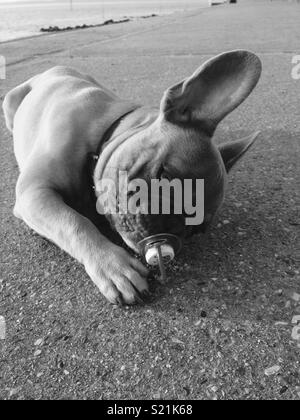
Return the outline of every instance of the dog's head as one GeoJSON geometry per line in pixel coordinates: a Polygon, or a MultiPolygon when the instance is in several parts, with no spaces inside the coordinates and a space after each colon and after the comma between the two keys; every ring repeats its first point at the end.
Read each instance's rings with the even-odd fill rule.
{"type": "MultiPolygon", "coordinates": [[[[99,202],[106,205],[114,195],[111,190],[109,197],[103,198],[103,185],[98,183],[104,179],[111,179],[115,186],[122,186],[113,190],[117,196],[117,212],[109,211],[108,217],[111,223],[128,245],[138,251],[137,243],[148,236],[161,233],[171,233],[183,238],[194,232],[203,231],[210,223],[223,201],[226,185],[227,173],[255,141],[256,135],[218,147],[214,143],[212,138],[217,126],[225,117],[242,103],[255,87],[260,77],[262,68],[259,58],[252,53],[244,51],[233,51],[213,58],[200,67],[192,76],[170,88],[164,94],[158,116],[150,110],[147,114],[143,111],[137,124],[116,137],[105,149],[101,155],[95,173],[95,184],[99,197],[99,202]],[[182,180],[182,197],[189,195],[195,205],[197,198],[197,186],[195,181],[191,189],[184,191],[187,186],[183,184],[184,180],[204,180],[204,211],[199,224],[187,224],[187,213],[183,210],[181,214],[175,211],[174,194],[170,200],[170,214],[163,214],[162,205],[158,214],[153,214],[151,204],[156,198],[150,187],[152,180],[182,180]],[[132,192],[142,189],[141,179],[149,186],[148,193],[134,197],[132,192]],[[124,210],[131,199],[135,199],[135,212],[124,210]],[[129,192],[124,180],[119,180],[126,171],[128,176],[129,192]],[[119,196],[126,191],[125,200],[119,196]]],[[[160,189],[159,202],[163,200],[160,189]]]]}

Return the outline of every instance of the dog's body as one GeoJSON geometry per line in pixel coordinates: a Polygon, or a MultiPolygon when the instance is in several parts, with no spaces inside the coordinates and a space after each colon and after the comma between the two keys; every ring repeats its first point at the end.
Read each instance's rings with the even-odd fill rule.
{"type": "MultiPolygon", "coordinates": [[[[8,127],[13,131],[15,155],[20,169],[21,174],[17,187],[17,196],[22,196],[28,188],[46,188],[57,191],[72,208],[84,215],[95,216],[91,214],[91,210],[96,214],[96,206],[92,210],[89,204],[92,181],[89,176],[86,157],[96,152],[101,146],[101,141],[112,123],[125,114],[138,108],[136,104],[120,100],[116,95],[99,85],[94,80],[71,69],[62,67],[57,67],[32,79],[18,87],[7,96],[4,105],[5,109],[13,110],[14,117],[10,118],[10,113],[6,113],[8,127]]],[[[15,215],[26,221],[26,217],[21,207],[22,203],[17,200],[15,208],[15,215]]],[[[48,235],[46,231],[41,227],[40,234],[53,240],[52,234],[48,235]]]]}
{"type": "MultiPolygon", "coordinates": [[[[204,178],[207,184],[205,223],[209,224],[223,200],[226,181],[226,172],[254,141],[253,137],[217,149],[210,139],[218,122],[244,100],[256,85],[260,75],[260,63],[255,55],[245,52],[233,52],[218,57],[204,66],[184,84],[177,85],[169,90],[163,100],[160,111],[140,106],[130,101],[123,101],[114,94],[101,86],[91,77],[83,75],[72,69],[58,67],[37,76],[10,92],[5,99],[3,107],[8,128],[13,132],[15,152],[20,170],[16,191],[17,198],[14,213],[38,233],[52,241],[83,264],[87,272],[106,298],[113,303],[124,301],[129,304],[133,303],[148,290],[146,278],[149,270],[124,250],[111,243],[96,227],[96,219],[101,220],[91,196],[92,185],[88,165],[90,155],[101,152],[94,174],[94,183],[97,191],[97,183],[114,168],[128,171],[132,180],[138,176],[149,179],[155,178],[162,167],[180,178],[204,178]],[[216,100],[214,88],[210,94],[209,87],[212,82],[209,71],[226,93],[216,100]],[[224,85],[224,75],[220,75],[219,60],[228,67],[228,83],[224,85]],[[194,95],[201,84],[204,106],[195,102],[194,95]],[[183,100],[194,105],[189,110],[183,100]],[[198,80],[205,75],[206,84],[203,88],[203,80],[198,80]],[[203,110],[202,115],[196,115],[199,109],[203,110]],[[177,138],[182,140],[173,145],[177,138]],[[179,96],[178,87],[183,91],[179,96]],[[178,98],[180,105],[174,104],[178,98]],[[110,129],[112,133],[106,138],[110,129]]],[[[166,231],[183,236],[184,227],[183,218],[174,220],[159,218],[148,220],[126,220],[124,231],[124,218],[111,221],[125,241],[135,250],[137,241],[150,234],[166,231]]]]}

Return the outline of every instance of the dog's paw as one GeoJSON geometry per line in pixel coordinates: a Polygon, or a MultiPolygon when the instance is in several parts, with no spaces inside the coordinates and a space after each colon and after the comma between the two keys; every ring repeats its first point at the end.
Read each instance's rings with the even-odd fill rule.
{"type": "Polygon", "coordinates": [[[148,269],[138,260],[133,257],[123,249],[119,247],[113,246],[108,249],[104,254],[102,253],[86,266],[86,270],[89,275],[100,291],[110,303],[120,305],[124,304],[131,305],[142,302],[144,298],[148,296],[149,292],[147,280],[149,273],[148,269]]]}

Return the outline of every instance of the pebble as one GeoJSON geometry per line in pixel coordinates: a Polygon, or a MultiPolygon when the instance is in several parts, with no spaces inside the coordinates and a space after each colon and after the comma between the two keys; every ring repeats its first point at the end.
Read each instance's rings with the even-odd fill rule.
{"type": "Polygon", "coordinates": [[[41,355],[42,353],[42,351],[41,350],[37,350],[34,354],[34,357],[37,357],[41,355]]]}
{"type": "Polygon", "coordinates": [[[13,396],[17,395],[20,390],[20,388],[14,388],[10,390],[9,394],[9,398],[13,397],[13,396]]]}
{"type": "Polygon", "coordinates": [[[285,394],[288,390],[288,388],[289,387],[285,386],[283,387],[282,387],[280,391],[280,395],[281,395],[285,394]]]}
{"type": "Polygon", "coordinates": [[[265,370],[265,375],[267,376],[271,376],[275,375],[280,372],[281,368],[280,366],[276,365],[274,366],[269,368],[265,370]]]}
{"type": "Polygon", "coordinates": [[[155,367],[153,371],[153,375],[157,381],[158,380],[161,378],[163,373],[161,369],[157,367],[156,368],[155,367]]]}
{"type": "Polygon", "coordinates": [[[223,223],[225,225],[227,225],[231,223],[229,220],[224,220],[223,223]]]}
{"type": "Polygon", "coordinates": [[[38,347],[42,345],[43,343],[43,339],[38,339],[34,344],[35,347],[38,347]]]}
{"type": "Polygon", "coordinates": [[[176,338],[172,338],[172,342],[176,344],[179,344],[184,345],[184,342],[176,338]]]}
{"type": "Polygon", "coordinates": [[[296,341],[300,341],[300,325],[295,327],[294,327],[292,331],[292,339],[296,341]]]}
{"type": "Polygon", "coordinates": [[[223,327],[225,331],[227,331],[231,330],[232,326],[232,322],[229,320],[224,320],[222,324],[223,324],[223,327]]]}
{"type": "Polygon", "coordinates": [[[5,318],[1,316],[0,317],[0,340],[5,340],[6,336],[6,325],[5,318]]]}
{"type": "Polygon", "coordinates": [[[295,302],[300,302],[300,294],[296,293],[297,292],[294,292],[291,297],[295,302]]]}
{"type": "Polygon", "coordinates": [[[300,322],[300,315],[295,315],[297,316],[294,316],[292,320],[292,324],[299,324],[300,322]]]}

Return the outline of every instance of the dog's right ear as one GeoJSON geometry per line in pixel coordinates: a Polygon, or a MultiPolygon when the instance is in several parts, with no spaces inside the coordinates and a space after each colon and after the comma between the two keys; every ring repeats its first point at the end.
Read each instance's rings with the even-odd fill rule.
{"type": "Polygon", "coordinates": [[[232,168],[250,148],[255,142],[260,133],[259,131],[255,133],[242,139],[228,143],[223,144],[219,146],[219,150],[225,166],[228,173],[232,168]]]}
{"type": "Polygon", "coordinates": [[[163,98],[161,105],[161,111],[165,119],[170,122],[175,124],[192,125],[200,127],[212,135],[218,124],[222,119],[242,103],[252,91],[258,82],[261,75],[262,67],[260,59],[253,53],[246,51],[239,50],[222,54],[208,61],[202,66],[189,78],[167,90],[163,98]]]}

